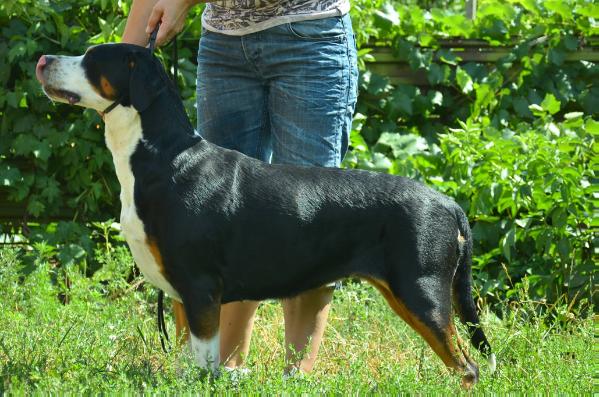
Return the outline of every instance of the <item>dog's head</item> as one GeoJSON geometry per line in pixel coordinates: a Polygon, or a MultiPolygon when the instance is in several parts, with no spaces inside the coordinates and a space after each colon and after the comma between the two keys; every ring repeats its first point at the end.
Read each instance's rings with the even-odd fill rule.
{"type": "Polygon", "coordinates": [[[145,110],[165,87],[168,80],[160,62],[146,48],[128,44],[105,44],[92,47],[82,56],[65,56],[43,55],[39,60],[36,67],[36,75],[42,86],[44,91],[49,98],[56,101],[91,108],[102,111],[116,101],[123,106],[132,106],[139,112],[145,110]]]}

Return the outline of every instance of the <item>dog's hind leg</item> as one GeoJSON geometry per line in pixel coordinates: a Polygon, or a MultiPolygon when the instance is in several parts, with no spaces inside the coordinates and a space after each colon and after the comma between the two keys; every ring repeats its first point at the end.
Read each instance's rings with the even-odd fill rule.
{"type": "Polygon", "coordinates": [[[467,389],[478,381],[478,366],[466,355],[461,346],[451,315],[451,302],[449,290],[442,294],[434,294],[438,299],[428,299],[427,296],[415,297],[417,287],[410,291],[412,296],[409,303],[401,299],[398,294],[394,293],[386,281],[370,278],[364,278],[378,289],[386,299],[391,308],[418,333],[422,336],[444,363],[448,367],[463,373],[462,384],[467,389]]]}

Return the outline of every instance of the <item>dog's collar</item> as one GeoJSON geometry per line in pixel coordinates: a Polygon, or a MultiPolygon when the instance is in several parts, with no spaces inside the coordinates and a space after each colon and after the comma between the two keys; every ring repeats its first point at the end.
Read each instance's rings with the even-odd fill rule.
{"type": "Polygon", "coordinates": [[[104,116],[115,108],[116,106],[120,104],[120,102],[121,98],[119,98],[105,109],[101,112],[100,112],[102,116],[104,116]]]}
{"type": "MultiPolygon", "coordinates": [[[[151,53],[153,53],[154,52],[157,34],[160,26],[159,22],[156,27],[152,32],[150,35],[149,41],[149,45],[148,47],[151,53]]],[[[111,111],[118,105],[120,104],[123,98],[122,96],[121,96],[111,104],[103,110],[104,111],[99,112],[102,117],[102,118],[111,111]]]]}

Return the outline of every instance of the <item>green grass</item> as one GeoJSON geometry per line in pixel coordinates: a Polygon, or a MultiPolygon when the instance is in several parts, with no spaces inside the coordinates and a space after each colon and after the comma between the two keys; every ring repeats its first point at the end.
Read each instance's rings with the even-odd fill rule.
{"type": "MultiPolygon", "coordinates": [[[[125,279],[131,272],[130,259],[124,250],[101,258],[104,266],[90,278],[82,277],[79,268],[59,269],[51,262],[37,260],[34,266],[25,267],[23,257],[13,250],[0,250],[0,394],[29,394],[33,392],[72,393],[124,392],[215,393],[339,394],[462,393],[459,376],[448,372],[421,339],[388,309],[383,299],[368,285],[350,283],[336,292],[325,338],[314,372],[302,378],[283,380],[283,322],[279,303],[266,301],[259,310],[248,364],[252,374],[236,383],[226,376],[215,380],[201,376],[184,349],[176,349],[165,355],[161,350],[155,323],[156,290],[143,285],[136,287],[137,279],[125,279]]],[[[593,318],[578,318],[564,306],[548,307],[541,316],[539,303],[526,302],[523,296],[521,301],[504,307],[502,319],[488,312],[483,313],[483,325],[498,358],[498,371],[491,377],[483,359],[475,352],[470,353],[481,365],[481,381],[473,390],[478,393],[496,393],[515,392],[592,394],[594,390],[593,372],[598,360],[594,353],[593,318]]],[[[169,314],[169,330],[174,334],[174,326],[169,314]]]]}

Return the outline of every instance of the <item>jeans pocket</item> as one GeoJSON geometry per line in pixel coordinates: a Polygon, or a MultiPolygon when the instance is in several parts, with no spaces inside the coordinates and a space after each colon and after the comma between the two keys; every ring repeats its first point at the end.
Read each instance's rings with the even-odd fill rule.
{"type": "Polygon", "coordinates": [[[290,33],[297,38],[305,40],[318,41],[340,41],[345,38],[346,32],[342,18],[342,17],[335,16],[320,19],[291,22],[287,24],[290,33]]]}

